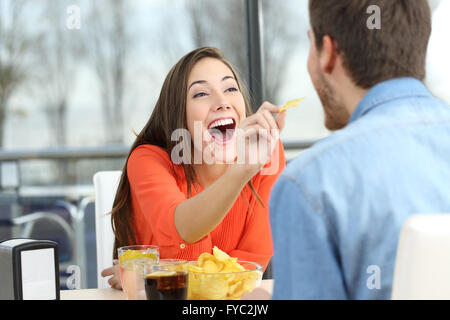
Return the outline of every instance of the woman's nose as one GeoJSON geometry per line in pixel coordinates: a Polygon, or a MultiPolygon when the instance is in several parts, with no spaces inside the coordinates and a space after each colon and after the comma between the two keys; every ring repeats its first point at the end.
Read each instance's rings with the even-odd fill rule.
{"type": "Polygon", "coordinates": [[[231,105],[227,102],[223,101],[222,102],[216,103],[213,108],[215,110],[213,111],[226,110],[231,109],[231,105]]]}
{"type": "Polygon", "coordinates": [[[231,109],[231,105],[229,101],[227,96],[222,92],[219,90],[214,90],[214,94],[211,96],[213,97],[211,106],[213,111],[215,111],[226,110],[231,109]]]}

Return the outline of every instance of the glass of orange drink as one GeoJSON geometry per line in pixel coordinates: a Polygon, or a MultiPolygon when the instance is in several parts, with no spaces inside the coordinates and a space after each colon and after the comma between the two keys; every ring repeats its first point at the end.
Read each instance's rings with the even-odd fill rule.
{"type": "Polygon", "coordinates": [[[146,295],[145,291],[143,263],[159,263],[159,247],[154,245],[133,245],[131,246],[126,246],[118,248],[118,254],[122,287],[126,295],[128,300],[146,300],[146,295]]]}

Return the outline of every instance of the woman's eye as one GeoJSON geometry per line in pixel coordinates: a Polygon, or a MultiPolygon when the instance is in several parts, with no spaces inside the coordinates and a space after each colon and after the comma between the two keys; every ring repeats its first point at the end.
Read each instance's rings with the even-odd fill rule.
{"type": "Polygon", "coordinates": [[[234,92],[239,90],[235,87],[230,87],[232,88],[229,88],[225,91],[228,92],[234,92]]]}
{"type": "Polygon", "coordinates": [[[201,92],[196,94],[192,97],[195,98],[206,96],[206,93],[205,92],[201,92]]]}

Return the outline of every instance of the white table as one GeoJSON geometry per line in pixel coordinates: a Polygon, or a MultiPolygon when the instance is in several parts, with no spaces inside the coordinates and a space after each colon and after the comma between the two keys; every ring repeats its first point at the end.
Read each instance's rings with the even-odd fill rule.
{"type": "MultiPolygon", "coordinates": [[[[123,291],[110,288],[106,289],[92,289],[70,290],[60,290],[60,299],[63,300],[126,300],[126,297],[123,291]]],[[[262,281],[260,286],[250,293],[243,295],[242,300],[270,300],[272,295],[273,287],[273,279],[262,280],[262,281]]]]}

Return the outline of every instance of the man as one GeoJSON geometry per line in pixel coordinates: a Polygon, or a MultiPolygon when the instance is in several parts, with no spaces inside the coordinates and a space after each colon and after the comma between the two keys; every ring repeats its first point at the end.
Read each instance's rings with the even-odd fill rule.
{"type": "Polygon", "coordinates": [[[390,299],[395,259],[400,230],[406,219],[413,214],[450,212],[450,107],[432,96],[423,84],[427,46],[431,30],[430,9],[427,0],[310,0],[309,9],[311,28],[309,32],[310,44],[308,70],[323,105],[326,128],[337,132],[317,143],[289,164],[273,189],[270,204],[272,230],[274,238],[274,299],[390,299]]]}

